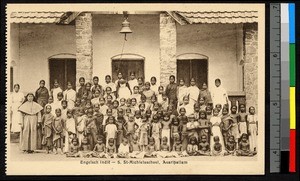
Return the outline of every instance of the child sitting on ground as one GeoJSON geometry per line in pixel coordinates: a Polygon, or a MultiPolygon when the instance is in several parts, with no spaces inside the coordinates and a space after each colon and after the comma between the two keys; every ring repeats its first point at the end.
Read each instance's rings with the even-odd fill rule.
{"type": "Polygon", "coordinates": [[[192,136],[190,139],[189,143],[187,147],[187,154],[190,156],[194,156],[198,155],[198,148],[197,141],[196,137],[192,136]]]}
{"type": "Polygon", "coordinates": [[[172,157],[171,153],[170,152],[170,146],[166,143],[168,142],[167,137],[163,137],[162,139],[162,143],[160,147],[160,151],[157,152],[157,157],[163,158],[172,157]]]}
{"type": "Polygon", "coordinates": [[[79,149],[78,140],[76,137],[74,137],[71,142],[69,149],[69,150],[66,155],[68,157],[80,157],[79,149]]]}
{"type": "Polygon", "coordinates": [[[227,143],[225,147],[226,153],[225,151],[224,155],[234,155],[236,150],[236,144],[235,139],[233,135],[230,135],[228,138],[228,139],[227,143]]]}
{"type": "Polygon", "coordinates": [[[218,156],[222,155],[222,148],[223,150],[222,145],[220,142],[220,138],[218,136],[214,136],[213,138],[214,142],[212,151],[212,155],[214,156],[218,156]]]}
{"type": "Polygon", "coordinates": [[[99,136],[97,139],[97,141],[96,145],[95,145],[93,150],[92,157],[102,158],[105,157],[105,147],[104,140],[103,136],[99,136]]]}
{"type": "Polygon", "coordinates": [[[209,156],[210,154],[210,147],[209,143],[207,139],[207,136],[205,135],[203,135],[199,138],[202,138],[200,139],[199,148],[199,154],[202,155],[209,156]]]}
{"type": "Polygon", "coordinates": [[[116,158],[116,154],[115,139],[113,138],[109,138],[108,141],[108,143],[106,147],[106,156],[104,157],[109,158],[116,158]]]}
{"type": "Polygon", "coordinates": [[[138,142],[138,137],[135,135],[133,135],[132,138],[132,142],[130,142],[130,151],[131,153],[129,155],[130,158],[143,158],[144,156],[144,152],[141,152],[140,146],[138,142]]]}
{"type": "Polygon", "coordinates": [[[122,142],[119,147],[118,150],[118,154],[116,155],[120,158],[128,158],[129,156],[130,149],[129,148],[128,140],[127,138],[123,138],[122,141],[122,142]]]}
{"type": "Polygon", "coordinates": [[[145,152],[145,157],[156,157],[157,153],[157,150],[155,145],[155,141],[153,137],[150,137],[149,139],[149,143],[146,147],[145,152]]]}

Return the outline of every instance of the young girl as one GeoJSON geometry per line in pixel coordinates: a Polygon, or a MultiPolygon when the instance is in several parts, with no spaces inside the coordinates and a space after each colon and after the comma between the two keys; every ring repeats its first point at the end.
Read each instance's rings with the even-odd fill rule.
{"type": "Polygon", "coordinates": [[[116,100],[114,100],[112,106],[113,104],[112,109],[112,116],[114,116],[115,118],[119,115],[117,114],[118,112],[119,102],[116,100]]]}
{"type": "Polygon", "coordinates": [[[192,114],[188,116],[187,131],[188,129],[188,138],[190,139],[191,137],[195,137],[198,142],[199,135],[198,137],[198,130],[200,126],[198,121],[195,121],[195,116],[192,114]]]}
{"type": "Polygon", "coordinates": [[[107,87],[110,87],[111,90],[114,95],[116,91],[116,84],[111,81],[111,76],[110,75],[106,75],[105,78],[105,84],[104,89],[106,94],[107,87]]]}
{"type": "Polygon", "coordinates": [[[115,139],[113,138],[109,138],[107,139],[106,154],[106,158],[115,158],[116,156],[117,148],[116,150],[115,143],[115,139]]]}
{"type": "Polygon", "coordinates": [[[119,109],[120,108],[121,108],[125,111],[127,107],[126,104],[126,99],[125,98],[121,98],[120,101],[119,109]]]}
{"type": "Polygon", "coordinates": [[[92,100],[91,101],[92,105],[99,104],[100,91],[98,90],[96,90],[94,94],[94,96],[92,100]]]}
{"type": "Polygon", "coordinates": [[[160,123],[162,124],[161,137],[167,137],[168,143],[169,147],[170,145],[170,136],[171,130],[170,132],[171,121],[173,120],[171,120],[169,115],[168,114],[164,114],[163,119],[164,120],[160,123]]]}
{"type": "Polygon", "coordinates": [[[123,111],[122,109],[118,109],[118,113],[116,123],[117,129],[116,144],[116,148],[118,149],[120,144],[121,144],[124,137],[123,124],[124,126],[125,120],[123,116],[123,111]]]}
{"type": "Polygon", "coordinates": [[[126,134],[126,136],[130,143],[131,143],[133,137],[136,131],[139,127],[139,125],[134,121],[134,117],[135,116],[131,115],[130,114],[128,122],[125,122],[123,126],[126,134]]]}
{"type": "Polygon", "coordinates": [[[52,148],[53,142],[52,129],[52,123],[54,119],[54,117],[51,112],[51,106],[49,105],[45,107],[45,113],[42,117],[42,135],[43,133],[42,146],[43,144],[46,148],[47,155],[52,148]]]}
{"type": "Polygon", "coordinates": [[[158,88],[157,101],[159,104],[162,104],[163,101],[162,96],[164,93],[164,87],[163,86],[159,86],[158,88]]]}
{"type": "Polygon", "coordinates": [[[162,143],[160,147],[160,151],[158,153],[157,151],[157,156],[161,158],[173,157],[172,156],[170,152],[171,151],[170,149],[170,145],[169,147],[167,137],[163,137],[162,139],[162,143]]]}
{"type": "Polygon", "coordinates": [[[177,118],[178,117],[174,117],[172,118],[171,127],[171,144],[170,149],[173,145],[174,143],[175,145],[175,138],[178,137],[178,139],[180,135],[179,126],[179,122],[177,118]]]}
{"type": "Polygon", "coordinates": [[[184,79],[180,79],[179,82],[179,87],[178,85],[177,90],[178,106],[176,107],[180,107],[183,103],[183,98],[188,95],[187,90],[188,90],[186,84],[185,86],[185,82],[184,79]]]}
{"type": "Polygon", "coordinates": [[[112,88],[110,87],[106,87],[104,98],[107,99],[108,96],[111,96],[112,100],[115,100],[116,98],[113,92],[112,93],[112,88]]]}
{"type": "Polygon", "coordinates": [[[139,139],[140,127],[142,125],[141,114],[139,110],[137,110],[134,115],[135,123],[138,125],[136,129],[135,130],[135,134],[139,139]]]}
{"type": "Polygon", "coordinates": [[[118,93],[117,91],[118,95],[118,99],[123,98],[127,99],[131,97],[131,91],[128,84],[124,79],[120,79],[118,85],[119,83],[118,93]]]}
{"type": "Polygon", "coordinates": [[[95,122],[95,119],[93,115],[93,108],[92,110],[91,108],[87,110],[87,114],[85,130],[85,134],[91,147],[92,148],[93,148],[97,139],[97,134],[98,134],[97,130],[97,126],[95,122]]]}
{"type": "Polygon", "coordinates": [[[64,120],[68,119],[67,118],[68,104],[66,100],[62,100],[61,103],[61,115],[64,120]]]}
{"type": "Polygon", "coordinates": [[[247,133],[246,135],[245,133],[241,135],[241,138],[239,144],[238,149],[236,153],[237,156],[251,156],[255,155],[255,152],[251,152],[250,149],[250,145],[249,143],[247,133]]]}
{"type": "Polygon", "coordinates": [[[231,134],[232,135],[234,136],[236,144],[237,142],[238,144],[239,135],[240,137],[239,132],[238,117],[237,110],[237,106],[233,105],[231,108],[230,119],[231,117],[232,122],[232,126],[230,130],[231,134]]]}
{"type": "Polygon", "coordinates": [[[133,92],[130,98],[133,99],[134,97],[139,104],[141,100],[141,94],[139,92],[139,87],[138,86],[134,86],[133,88],[133,92]]]}
{"type": "Polygon", "coordinates": [[[187,156],[186,151],[183,150],[183,145],[182,145],[179,137],[175,137],[175,143],[173,145],[172,151],[171,155],[172,155],[177,158],[180,157],[182,157],[187,156]]]}
{"type": "Polygon", "coordinates": [[[59,92],[63,92],[60,86],[59,85],[57,78],[56,80],[55,78],[54,82],[53,86],[55,86],[51,89],[50,94],[54,99],[53,100],[54,104],[55,103],[59,100],[57,100],[57,95],[59,92]]]}
{"type": "Polygon", "coordinates": [[[225,107],[223,107],[221,121],[220,128],[221,126],[224,142],[225,146],[226,145],[228,140],[229,135],[231,135],[230,128],[231,130],[232,124],[232,120],[229,114],[228,113],[228,109],[225,107]]]}
{"type": "Polygon", "coordinates": [[[49,96],[48,102],[45,106],[45,108],[48,106],[52,107],[51,108],[51,114],[54,115],[55,115],[55,110],[53,110],[55,107],[55,103],[53,101],[53,97],[51,96],[49,96]]]}
{"type": "Polygon", "coordinates": [[[204,97],[200,97],[199,100],[199,102],[200,110],[204,110],[205,111],[207,106],[205,104],[205,98],[204,97]]]}
{"type": "Polygon", "coordinates": [[[108,95],[106,98],[106,106],[111,109],[113,108],[113,99],[112,95],[108,95]]]}
{"type": "Polygon", "coordinates": [[[230,135],[228,138],[227,143],[225,147],[226,153],[225,151],[225,155],[234,155],[236,150],[236,144],[235,139],[233,135],[230,135]]]}
{"type": "Polygon", "coordinates": [[[94,147],[92,155],[94,157],[101,158],[105,157],[105,149],[104,138],[101,136],[100,135],[97,139],[97,142],[95,146],[94,147]]]}
{"type": "Polygon", "coordinates": [[[76,130],[75,119],[73,118],[73,114],[72,110],[68,109],[67,112],[67,119],[65,121],[65,140],[64,153],[70,152],[69,151],[69,147],[71,142],[74,137],[75,139],[76,134],[76,130]]]}
{"type": "Polygon", "coordinates": [[[143,152],[148,144],[148,140],[150,128],[149,123],[148,124],[147,119],[145,115],[142,115],[142,123],[139,128],[140,133],[139,134],[140,141],[139,142],[142,149],[143,152]]]}
{"type": "Polygon", "coordinates": [[[255,109],[252,105],[250,108],[249,106],[249,115],[247,117],[247,121],[249,126],[248,129],[249,141],[250,147],[250,151],[252,152],[256,152],[257,150],[257,143],[258,127],[258,122],[257,115],[255,113],[255,109]]]}
{"type": "Polygon", "coordinates": [[[207,85],[208,84],[204,83],[203,82],[202,87],[199,92],[199,98],[202,98],[200,97],[204,98],[205,102],[205,105],[211,105],[212,103],[211,95],[209,90],[207,89],[207,85]]]}
{"type": "Polygon", "coordinates": [[[244,104],[240,104],[240,110],[238,118],[239,120],[238,119],[239,125],[238,123],[239,127],[239,131],[240,135],[245,134],[249,133],[248,132],[247,129],[248,131],[247,124],[247,116],[246,109],[244,104]]]}
{"type": "MultiPolygon", "coordinates": [[[[99,112],[104,115],[106,115],[108,107],[105,103],[105,98],[101,97],[99,99],[99,104],[100,104],[99,108],[99,112]]],[[[105,121],[105,118],[104,119],[105,121]]]]}
{"type": "Polygon", "coordinates": [[[199,138],[202,138],[200,139],[199,148],[199,154],[202,155],[209,156],[210,154],[210,147],[209,143],[207,139],[207,136],[205,135],[203,135],[199,138]]]}
{"type": "Polygon", "coordinates": [[[136,79],[135,72],[130,72],[130,80],[128,82],[130,89],[133,90],[135,86],[138,86],[138,80],[136,79]]]}
{"type": "Polygon", "coordinates": [[[85,129],[86,121],[87,118],[85,114],[84,108],[80,108],[79,117],[77,119],[76,124],[77,134],[79,145],[80,148],[81,146],[81,144],[84,137],[84,131],[86,128],[85,129]]]}
{"type": "Polygon", "coordinates": [[[146,82],[145,84],[145,88],[143,92],[143,96],[144,94],[146,98],[146,101],[150,106],[151,102],[151,97],[156,94],[155,93],[154,91],[150,89],[150,82],[146,82]]]}
{"type": "Polygon", "coordinates": [[[157,153],[157,148],[155,146],[155,141],[153,137],[150,137],[149,140],[149,146],[148,144],[144,150],[145,150],[145,157],[156,157],[157,153]]]}
{"type": "Polygon", "coordinates": [[[199,122],[199,137],[202,137],[204,134],[206,137],[207,138],[209,134],[210,123],[209,125],[209,120],[207,120],[206,116],[206,112],[202,110],[200,112],[200,118],[198,122],[199,122]]]}
{"type": "Polygon", "coordinates": [[[141,153],[141,149],[140,146],[138,142],[138,138],[135,134],[134,136],[133,134],[132,141],[130,144],[130,151],[131,153],[129,155],[130,158],[142,158],[144,157],[144,153],[142,151],[141,153]]]}
{"type": "MultiPolygon", "coordinates": [[[[116,139],[117,133],[117,128],[115,124],[114,125],[115,119],[113,116],[109,116],[108,118],[108,122],[107,120],[108,124],[105,127],[106,141],[106,145],[109,145],[109,139],[113,139],[114,140],[116,139]]],[[[115,145],[115,140],[114,142],[115,145]]]]}
{"type": "Polygon", "coordinates": [[[67,89],[63,92],[64,96],[64,101],[65,99],[68,103],[68,107],[69,109],[73,109],[76,97],[76,91],[72,89],[72,84],[73,83],[69,82],[67,84],[67,89]]]}
{"type": "Polygon", "coordinates": [[[54,154],[57,154],[59,149],[61,154],[63,154],[62,148],[63,142],[63,123],[64,121],[61,116],[61,111],[59,108],[55,110],[56,116],[54,117],[54,121],[52,123],[53,132],[53,136],[54,154]]]}
{"type": "Polygon", "coordinates": [[[116,155],[120,158],[128,158],[129,156],[130,149],[129,146],[128,141],[125,137],[124,139],[123,137],[122,142],[119,147],[118,150],[118,154],[116,155]]]}
{"type": "Polygon", "coordinates": [[[158,85],[156,84],[157,82],[156,76],[155,78],[154,76],[150,78],[151,88],[150,88],[153,92],[154,90],[155,95],[158,95],[158,85]]]}
{"type": "Polygon", "coordinates": [[[194,105],[198,100],[200,91],[196,84],[196,82],[194,78],[191,78],[190,82],[190,86],[189,88],[188,86],[187,93],[189,96],[189,100],[192,105],[194,105]]]}
{"type": "Polygon", "coordinates": [[[197,138],[193,136],[191,137],[190,137],[188,146],[187,147],[187,154],[190,156],[196,156],[198,153],[198,149],[197,138]]]}
{"type": "Polygon", "coordinates": [[[139,77],[138,80],[139,94],[143,94],[142,93],[144,90],[144,81],[142,77],[139,77]]]}
{"type": "Polygon", "coordinates": [[[179,128],[181,135],[181,141],[183,148],[184,151],[186,151],[188,143],[188,131],[187,127],[188,119],[186,116],[182,116],[180,119],[179,117],[180,121],[180,130],[179,128]]]}
{"type": "Polygon", "coordinates": [[[77,138],[75,137],[71,140],[69,152],[65,155],[68,157],[80,157],[79,150],[80,147],[79,147],[77,138]]]}
{"type": "Polygon", "coordinates": [[[155,141],[156,148],[159,150],[160,150],[160,138],[162,126],[160,122],[159,121],[158,115],[154,114],[156,115],[153,115],[153,122],[151,124],[151,137],[153,137],[155,141]]]}
{"type": "Polygon", "coordinates": [[[214,108],[216,109],[213,109],[213,118],[212,116],[210,120],[211,124],[211,137],[210,142],[211,150],[213,150],[213,147],[215,143],[215,141],[214,137],[218,137],[219,141],[220,145],[221,143],[222,148],[224,148],[223,136],[222,135],[220,126],[221,122],[221,118],[217,115],[219,115],[219,113],[218,109],[214,108]]]}
{"type": "Polygon", "coordinates": [[[167,96],[164,92],[162,95],[161,109],[162,108],[164,110],[168,108],[169,104],[169,101],[167,96]]]}
{"type": "Polygon", "coordinates": [[[214,136],[213,139],[214,143],[213,143],[212,147],[211,151],[212,149],[212,155],[214,156],[218,156],[222,155],[224,147],[223,146],[220,142],[220,140],[219,136],[214,136]]]}
{"type": "Polygon", "coordinates": [[[180,108],[185,108],[186,112],[187,117],[188,116],[192,114],[193,114],[194,110],[194,104],[190,104],[189,101],[189,96],[185,96],[183,99],[183,104],[177,109],[180,110],[180,108]]]}
{"type": "Polygon", "coordinates": [[[175,82],[175,76],[173,75],[172,74],[169,78],[170,83],[167,85],[166,90],[165,92],[169,100],[169,104],[174,104],[172,105],[177,106],[177,84],[175,82]]]}

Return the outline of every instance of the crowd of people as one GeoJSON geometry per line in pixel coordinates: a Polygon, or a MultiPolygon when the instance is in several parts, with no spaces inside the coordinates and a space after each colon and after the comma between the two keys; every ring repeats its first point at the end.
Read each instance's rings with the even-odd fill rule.
{"type": "Polygon", "coordinates": [[[194,78],[190,80],[188,88],[183,79],[179,79],[179,84],[175,83],[175,76],[169,76],[169,83],[166,87],[157,85],[156,78],[152,77],[149,82],[144,82],[142,78],[136,78],[134,71],[128,76],[130,80],[126,81],[121,73],[118,74],[118,79],[113,83],[110,75],[105,76],[105,85],[100,85],[98,76],[93,77],[93,83],[87,82],[82,76],[79,80],[80,88],[75,91],[71,82],[68,82],[66,90],[62,90],[57,80],[54,81],[53,88],[49,91],[45,86],[45,80],[40,80],[40,86],[35,93],[30,93],[25,96],[21,93],[19,84],[15,84],[11,103],[12,117],[11,132],[20,132],[20,149],[25,153],[32,153],[37,150],[44,150],[48,153],[59,154],[66,154],[67,157],[130,158],[159,157],[165,158],[169,157],[233,155],[242,156],[254,156],[257,152],[258,122],[254,106],[249,107],[248,114],[244,104],[232,105],[228,98],[226,90],[222,87],[220,78],[215,80],[215,88],[209,91],[206,83],[202,84],[201,88],[198,88],[194,78]]]}

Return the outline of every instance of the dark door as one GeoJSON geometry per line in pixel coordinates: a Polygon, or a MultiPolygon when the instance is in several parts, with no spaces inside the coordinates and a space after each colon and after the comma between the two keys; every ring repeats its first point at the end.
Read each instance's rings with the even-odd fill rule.
{"type": "Polygon", "coordinates": [[[128,80],[130,72],[135,72],[137,78],[139,77],[143,77],[144,79],[144,60],[112,60],[112,77],[114,82],[117,78],[118,71],[119,72],[121,72],[123,76],[126,80],[128,80]]]}
{"type": "Polygon", "coordinates": [[[194,59],[188,60],[190,59],[187,59],[183,60],[177,60],[177,76],[178,80],[182,78],[185,80],[187,86],[189,86],[190,80],[191,78],[195,78],[197,86],[200,88],[204,82],[208,84],[207,78],[208,76],[208,60],[206,59],[194,59]]]}
{"type": "Polygon", "coordinates": [[[49,59],[50,77],[50,86],[51,90],[53,88],[54,80],[57,79],[59,83],[61,88],[64,90],[66,89],[67,83],[69,81],[72,83],[73,87],[73,89],[75,89],[76,77],[76,59],[58,59],[52,58],[54,59],[49,59]]]}

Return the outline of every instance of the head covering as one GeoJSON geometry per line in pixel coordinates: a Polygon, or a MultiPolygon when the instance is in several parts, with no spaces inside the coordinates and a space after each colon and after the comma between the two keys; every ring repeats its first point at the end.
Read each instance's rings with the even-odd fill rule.
{"type": "Polygon", "coordinates": [[[28,95],[32,95],[34,97],[32,93],[28,93],[26,97],[26,99],[24,103],[19,107],[19,111],[27,114],[32,115],[36,114],[42,110],[43,110],[43,107],[41,106],[37,103],[33,101],[32,102],[28,102],[28,98],[27,100],[28,95]]]}

